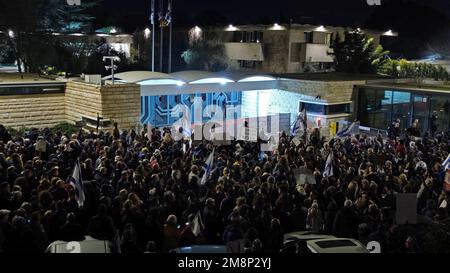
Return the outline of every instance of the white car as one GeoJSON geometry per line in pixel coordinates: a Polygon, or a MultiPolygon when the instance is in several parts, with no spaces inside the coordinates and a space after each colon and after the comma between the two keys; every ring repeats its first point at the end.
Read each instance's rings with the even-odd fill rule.
{"type": "Polygon", "coordinates": [[[69,242],[65,241],[56,241],[50,244],[46,249],[46,253],[104,253],[102,254],[109,253],[114,253],[113,245],[110,241],[102,240],[98,240],[89,236],[85,236],[85,239],[82,241],[73,241],[69,242]]]}
{"type": "Polygon", "coordinates": [[[307,241],[307,245],[309,250],[313,253],[370,253],[365,246],[358,241],[354,239],[346,238],[328,238],[326,239],[322,239],[307,241]]]}
{"type": "Polygon", "coordinates": [[[365,246],[358,241],[354,239],[344,238],[336,238],[335,236],[318,233],[310,231],[300,231],[288,233],[284,235],[284,243],[281,252],[288,253],[297,252],[297,246],[303,244],[304,246],[304,251],[311,253],[370,253],[365,246]]]}

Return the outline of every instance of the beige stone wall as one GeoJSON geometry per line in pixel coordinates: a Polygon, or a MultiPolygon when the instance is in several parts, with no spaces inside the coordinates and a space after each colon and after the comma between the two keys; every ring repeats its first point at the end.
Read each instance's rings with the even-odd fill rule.
{"type": "Polygon", "coordinates": [[[88,83],[71,81],[67,83],[65,100],[66,106],[66,110],[65,115],[67,122],[74,123],[81,120],[83,116],[97,118],[97,113],[104,118],[118,123],[120,129],[126,129],[135,128],[140,121],[140,86],[135,84],[119,84],[102,86],[88,83]]]}
{"type": "Polygon", "coordinates": [[[279,89],[282,90],[294,92],[301,94],[301,99],[306,100],[318,102],[331,103],[346,102],[355,100],[354,85],[360,84],[364,84],[366,81],[345,81],[331,82],[319,81],[297,80],[281,80],[279,89]],[[319,95],[321,99],[316,99],[319,95]]]}
{"type": "Polygon", "coordinates": [[[32,127],[41,128],[54,126],[65,121],[65,108],[64,93],[60,94],[47,94],[25,95],[0,96],[0,124],[17,129],[25,127],[32,127]]]}
{"type": "Polygon", "coordinates": [[[101,95],[102,113],[103,117],[118,123],[119,128],[124,129],[128,129],[135,128],[140,122],[141,101],[140,86],[135,84],[128,84],[124,85],[113,85],[103,86],[101,89],[101,95]]]}
{"type": "Polygon", "coordinates": [[[81,82],[69,81],[66,86],[65,99],[65,117],[66,121],[73,124],[78,121],[80,121],[82,116],[96,117],[97,113],[102,114],[101,95],[101,90],[99,85],[81,82]]]}

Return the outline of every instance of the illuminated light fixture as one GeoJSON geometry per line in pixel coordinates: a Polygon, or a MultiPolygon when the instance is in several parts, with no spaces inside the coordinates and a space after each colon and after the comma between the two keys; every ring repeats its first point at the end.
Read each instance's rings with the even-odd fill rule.
{"type": "Polygon", "coordinates": [[[385,32],[381,35],[388,36],[396,36],[396,34],[391,30],[389,30],[385,32]]]}
{"type": "Polygon", "coordinates": [[[357,30],[359,32],[363,31],[361,29],[361,28],[358,27],[357,30]]]}
{"type": "Polygon", "coordinates": [[[185,85],[185,82],[179,81],[175,84],[180,87],[181,86],[185,85]]]}
{"type": "Polygon", "coordinates": [[[268,29],[270,30],[283,30],[287,29],[283,26],[277,23],[273,23],[275,24],[273,26],[268,29]]]}
{"type": "Polygon", "coordinates": [[[326,30],[326,29],[323,25],[321,26],[320,26],[314,29],[314,31],[319,32],[325,32],[326,30]]]}
{"type": "Polygon", "coordinates": [[[226,28],[226,31],[236,31],[239,29],[236,27],[231,24],[226,28]]]}
{"type": "Polygon", "coordinates": [[[112,28],[110,31],[110,33],[114,34],[118,32],[117,31],[115,28],[112,28]]]}
{"type": "Polygon", "coordinates": [[[145,28],[144,32],[144,36],[146,39],[150,37],[151,31],[149,28],[145,28]]]}
{"type": "Polygon", "coordinates": [[[110,35],[106,34],[96,34],[96,36],[102,37],[106,37],[110,35]]]}
{"type": "Polygon", "coordinates": [[[11,30],[8,31],[8,35],[10,38],[14,38],[15,36],[14,32],[11,30]]]}
{"type": "Polygon", "coordinates": [[[60,36],[61,34],[62,33],[58,33],[55,32],[51,34],[55,36],[60,36]]]}
{"type": "Polygon", "coordinates": [[[70,35],[74,36],[83,36],[83,34],[81,33],[74,33],[70,35]]]}
{"type": "Polygon", "coordinates": [[[202,29],[200,27],[196,26],[192,29],[192,32],[195,38],[197,39],[201,38],[202,33],[202,29]]]}
{"type": "Polygon", "coordinates": [[[257,39],[256,42],[259,43],[260,43],[259,39],[257,39]]]}

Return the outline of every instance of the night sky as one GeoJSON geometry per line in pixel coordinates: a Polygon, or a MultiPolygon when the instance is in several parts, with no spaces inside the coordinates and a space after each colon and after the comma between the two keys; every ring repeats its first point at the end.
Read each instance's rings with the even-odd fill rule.
{"type": "MultiPolygon", "coordinates": [[[[275,0],[271,1],[262,0],[174,0],[175,25],[191,25],[200,21],[199,16],[205,17],[204,13],[209,14],[219,22],[225,21],[230,23],[239,24],[274,21],[290,20],[303,23],[321,23],[333,25],[359,25],[365,22],[378,7],[367,5],[366,0],[275,0]]],[[[150,0],[102,0],[100,6],[96,8],[97,20],[96,24],[118,24],[130,28],[146,24],[150,0]]],[[[429,6],[450,16],[450,0],[412,0],[418,3],[429,6]]],[[[381,0],[382,5],[388,2],[404,2],[408,6],[407,0],[381,0]]]]}

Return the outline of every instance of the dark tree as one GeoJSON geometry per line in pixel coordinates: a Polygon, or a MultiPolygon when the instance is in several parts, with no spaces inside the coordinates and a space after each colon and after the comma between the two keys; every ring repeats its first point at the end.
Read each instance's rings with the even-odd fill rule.
{"type": "Polygon", "coordinates": [[[347,32],[347,31],[343,40],[341,39],[340,35],[336,35],[336,36],[331,47],[334,51],[329,54],[334,56],[334,67],[337,72],[352,73],[377,73],[379,68],[383,66],[386,61],[386,55],[390,53],[388,51],[384,51],[381,45],[376,46],[373,41],[373,39],[366,36],[358,31],[347,32]]]}

